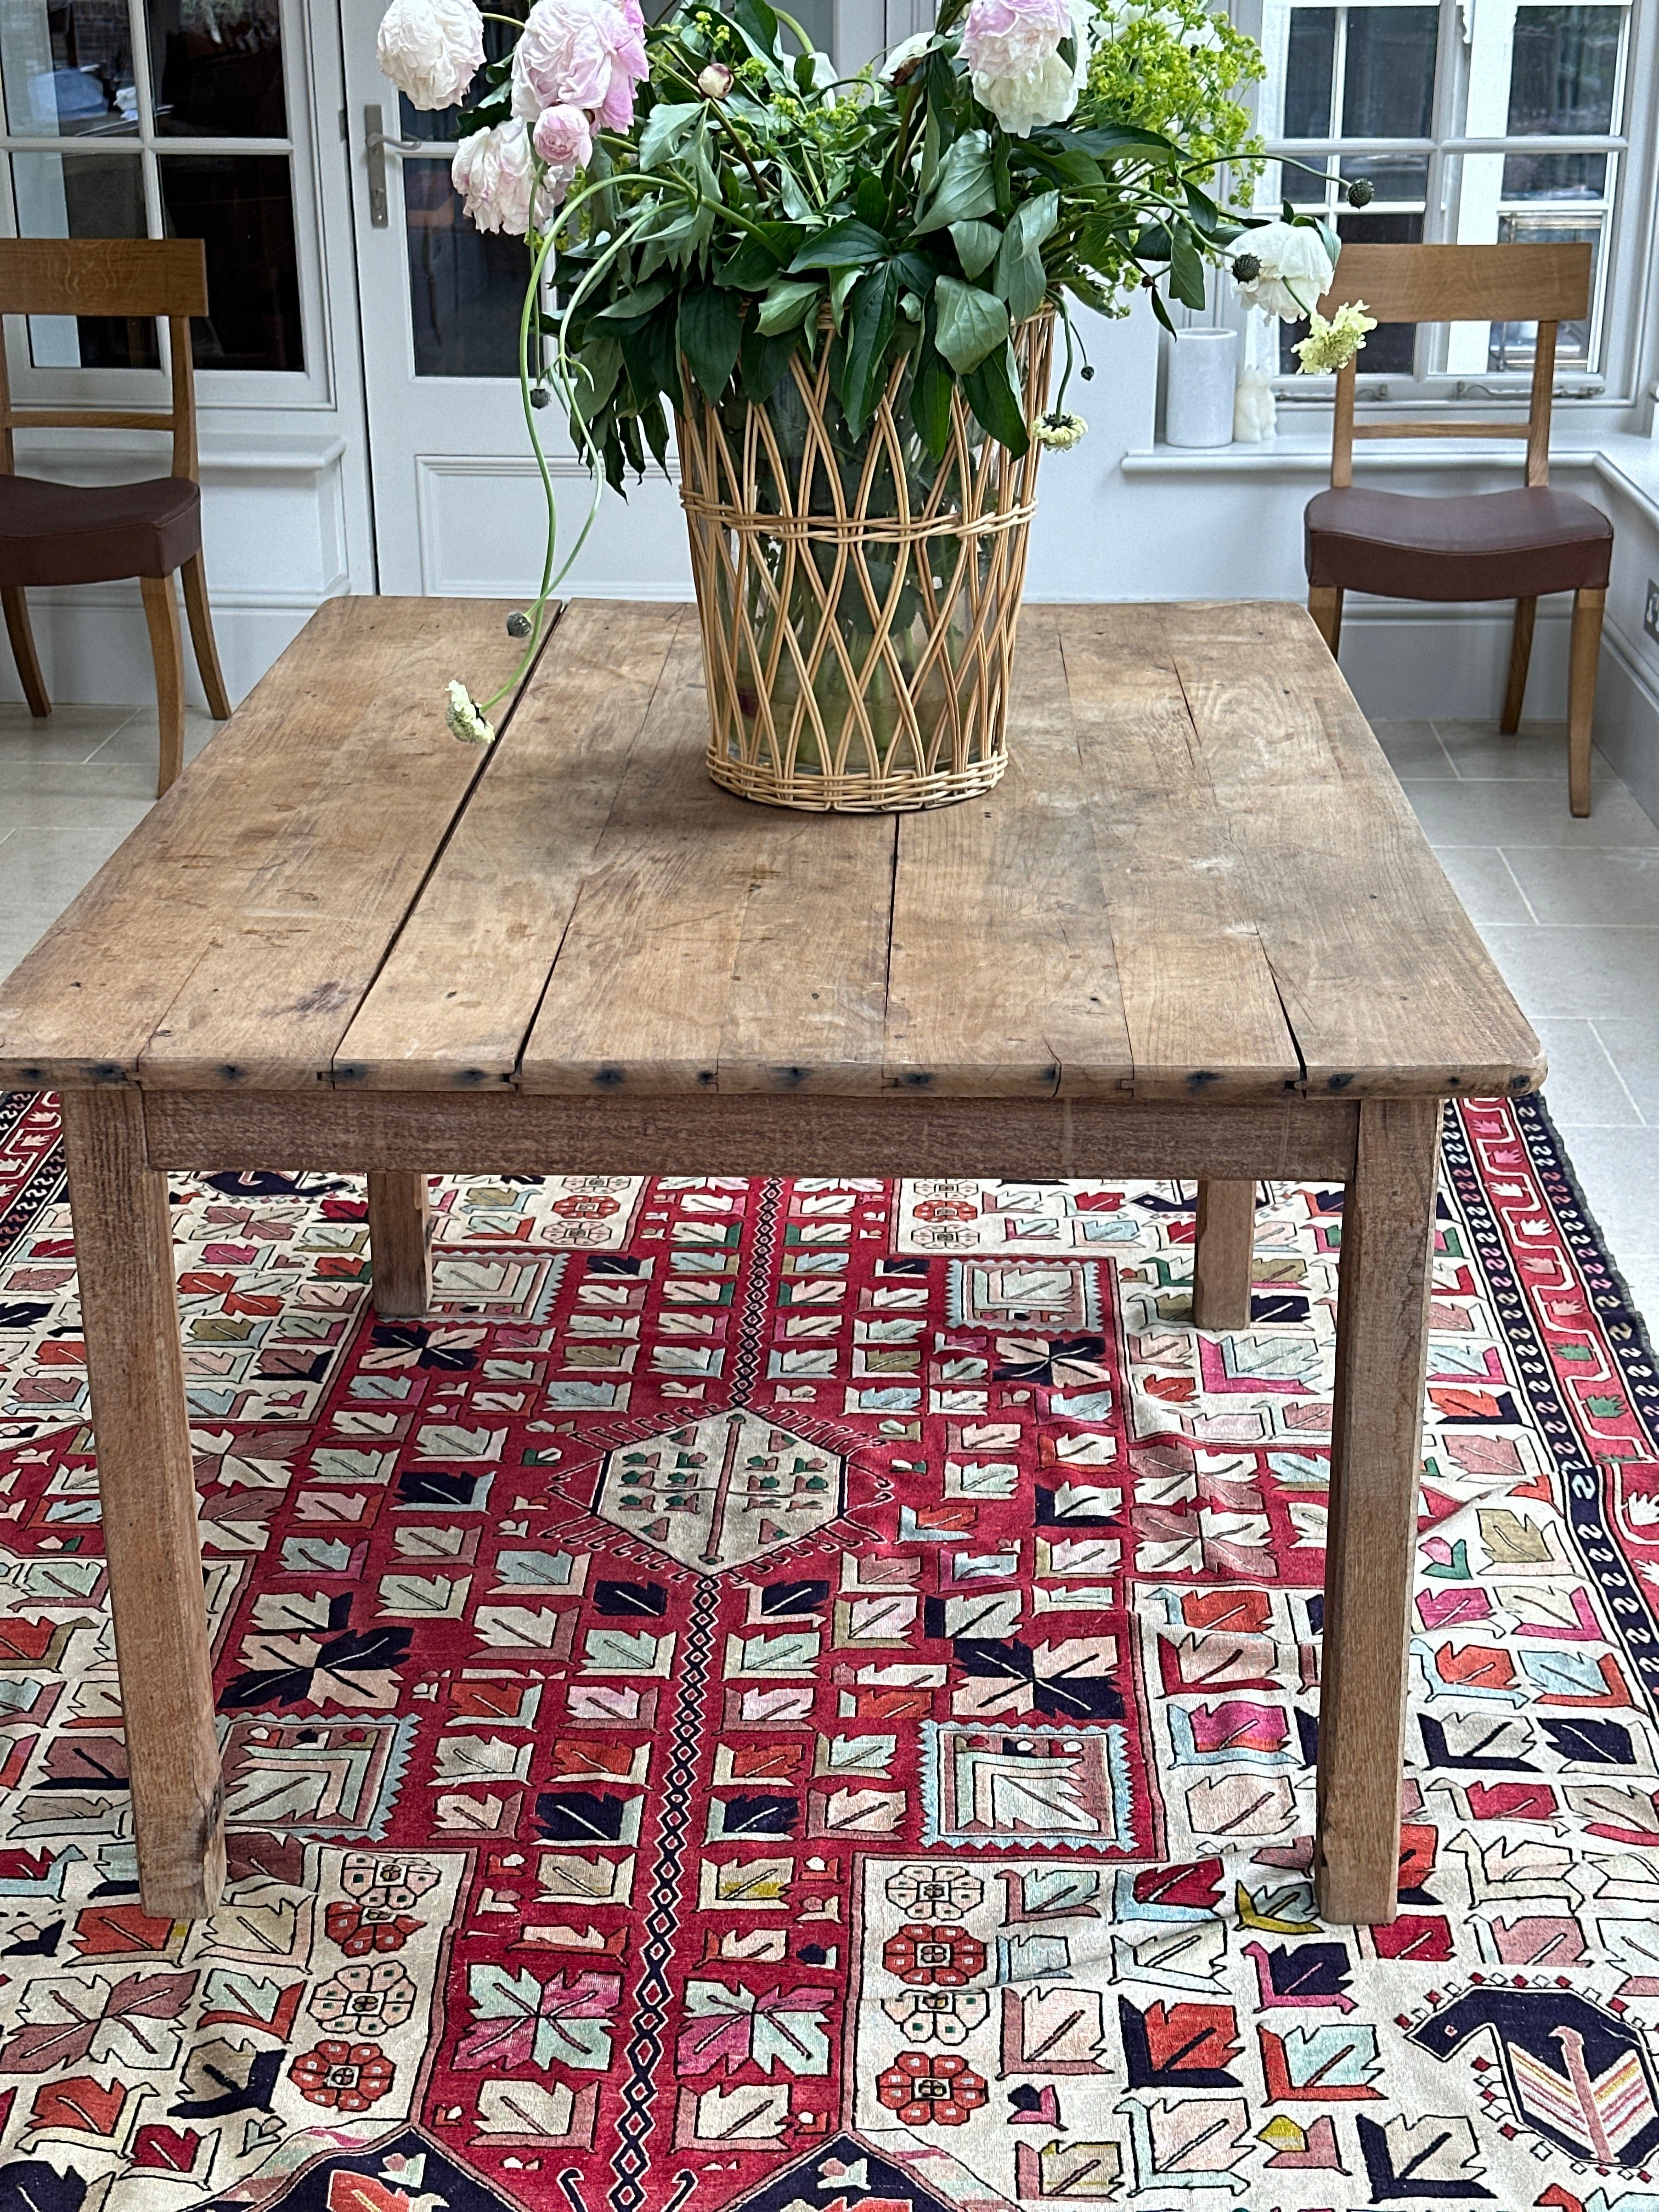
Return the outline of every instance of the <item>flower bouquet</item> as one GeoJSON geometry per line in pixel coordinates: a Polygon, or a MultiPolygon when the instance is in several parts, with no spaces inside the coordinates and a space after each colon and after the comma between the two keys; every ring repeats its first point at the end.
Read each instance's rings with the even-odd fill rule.
{"type": "MultiPolygon", "coordinates": [[[[1071,307],[1122,313],[1139,289],[1167,325],[1170,299],[1201,308],[1207,273],[1259,234],[1210,194],[1220,164],[1249,165],[1256,149],[1234,89],[1261,74],[1255,46],[1196,0],[940,0],[936,27],[842,79],[770,0],[678,0],[650,25],[634,0],[533,0],[508,54],[486,64],[483,18],[471,0],[393,0],[380,29],[380,66],[417,106],[467,104],[453,178],[475,223],[527,238],[520,356],[525,415],[549,497],[550,528],[539,599],[520,623],[533,652],[549,593],[579,551],[603,486],[666,461],[674,416],[709,682],[711,774],[732,788],[782,805],[872,808],[928,805],[989,787],[1003,772],[1008,677],[1039,450],[1075,446],[1086,426],[1068,404],[1073,378],[1090,378],[1071,307]],[[594,476],[587,520],[556,571],[557,527],[537,413],[556,398],[594,476]],[[1051,404],[1047,385],[1058,335],[1064,369],[1051,404]]],[[[1313,246],[1328,270],[1337,250],[1328,231],[1289,209],[1267,232],[1313,246]]],[[[488,739],[488,711],[455,684],[450,715],[459,734],[488,739]]]]}

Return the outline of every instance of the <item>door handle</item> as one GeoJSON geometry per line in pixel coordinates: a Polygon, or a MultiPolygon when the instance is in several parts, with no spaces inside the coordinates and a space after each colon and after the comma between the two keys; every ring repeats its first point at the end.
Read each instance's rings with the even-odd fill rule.
{"type": "Polygon", "coordinates": [[[386,161],[387,149],[398,154],[418,152],[425,142],[386,134],[382,108],[379,103],[366,104],[363,112],[370,222],[373,228],[386,228],[389,221],[386,161]]]}

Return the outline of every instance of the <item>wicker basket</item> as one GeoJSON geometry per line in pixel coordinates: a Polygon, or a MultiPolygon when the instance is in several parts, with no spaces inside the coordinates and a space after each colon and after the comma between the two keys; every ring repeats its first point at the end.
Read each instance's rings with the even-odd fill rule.
{"type": "MultiPolygon", "coordinates": [[[[952,395],[949,441],[939,463],[926,456],[909,422],[909,361],[901,360],[865,433],[851,440],[830,384],[830,345],[823,340],[814,366],[797,353],[790,374],[764,407],[732,398],[715,409],[686,384],[691,407],[678,422],[682,487],[702,627],[710,714],[708,774],[728,790],[769,804],[811,811],[889,811],[947,804],[989,790],[1004,773],[1008,686],[1040,447],[1018,459],[980,429],[958,392],[952,395]]],[[[1031,423],[1046,405],[1053,315],[1045,313],[1020,326],[1013,338],[1031,423]]]]}

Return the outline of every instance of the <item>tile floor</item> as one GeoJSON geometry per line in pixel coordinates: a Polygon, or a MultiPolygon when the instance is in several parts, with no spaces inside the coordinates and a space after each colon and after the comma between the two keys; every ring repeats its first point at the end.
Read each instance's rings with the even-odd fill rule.
{"type": "MultiPolygon", "coordinates": [[[[1450,878],[1544,1042],[1552,1064],[1546,1099],[1567,1141],[1588,1197],[1639,1304],[1659,1326],[1659,830],[1598,755],[1592,818],[1575,822],[1567,812],[1564,733],[1558,726],[1530,725],[1505,739],[1488,723],[1419,721],[1377,725],[1377,733],[1450,878]]],[[[153,797],[156,741],[154,708],[64,707],[40,726],[20,707],[0,705],[0,976],[8,971],[142,817],[153,797]]],[[[192,757],[215,726],[195,713],[187,723],[186,754],[192,757]]]]}

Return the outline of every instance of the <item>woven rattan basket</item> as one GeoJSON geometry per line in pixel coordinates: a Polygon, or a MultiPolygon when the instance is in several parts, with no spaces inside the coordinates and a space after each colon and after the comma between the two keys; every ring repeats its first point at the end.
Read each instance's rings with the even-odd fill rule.
{"type": "MultiPolygon", "coordinates": [[[[952,395],[949,442],[936,465],[923,452],[909,420],[908,360],[896,364],[885,394],[862,436],[850,439],[830,384],[831,349],[826,338],[811,364],[798,353],[774,398],[762,407],[730,397],[717,409],[696,397],[678,423],[682,485],[702,626],[710,716],[708,773],[726,789],[768,804],[812,811],[884,811],[944,805],[989,790],[1005,770],[1009,678],[1040,449],[1035,441],[1021,459],[981,432],[958,392],[952,395]]],[[[1021,325],[1013,337],[1030,423],[1045,407],[1053,318],[1046,313],[1021,325]]]]}

